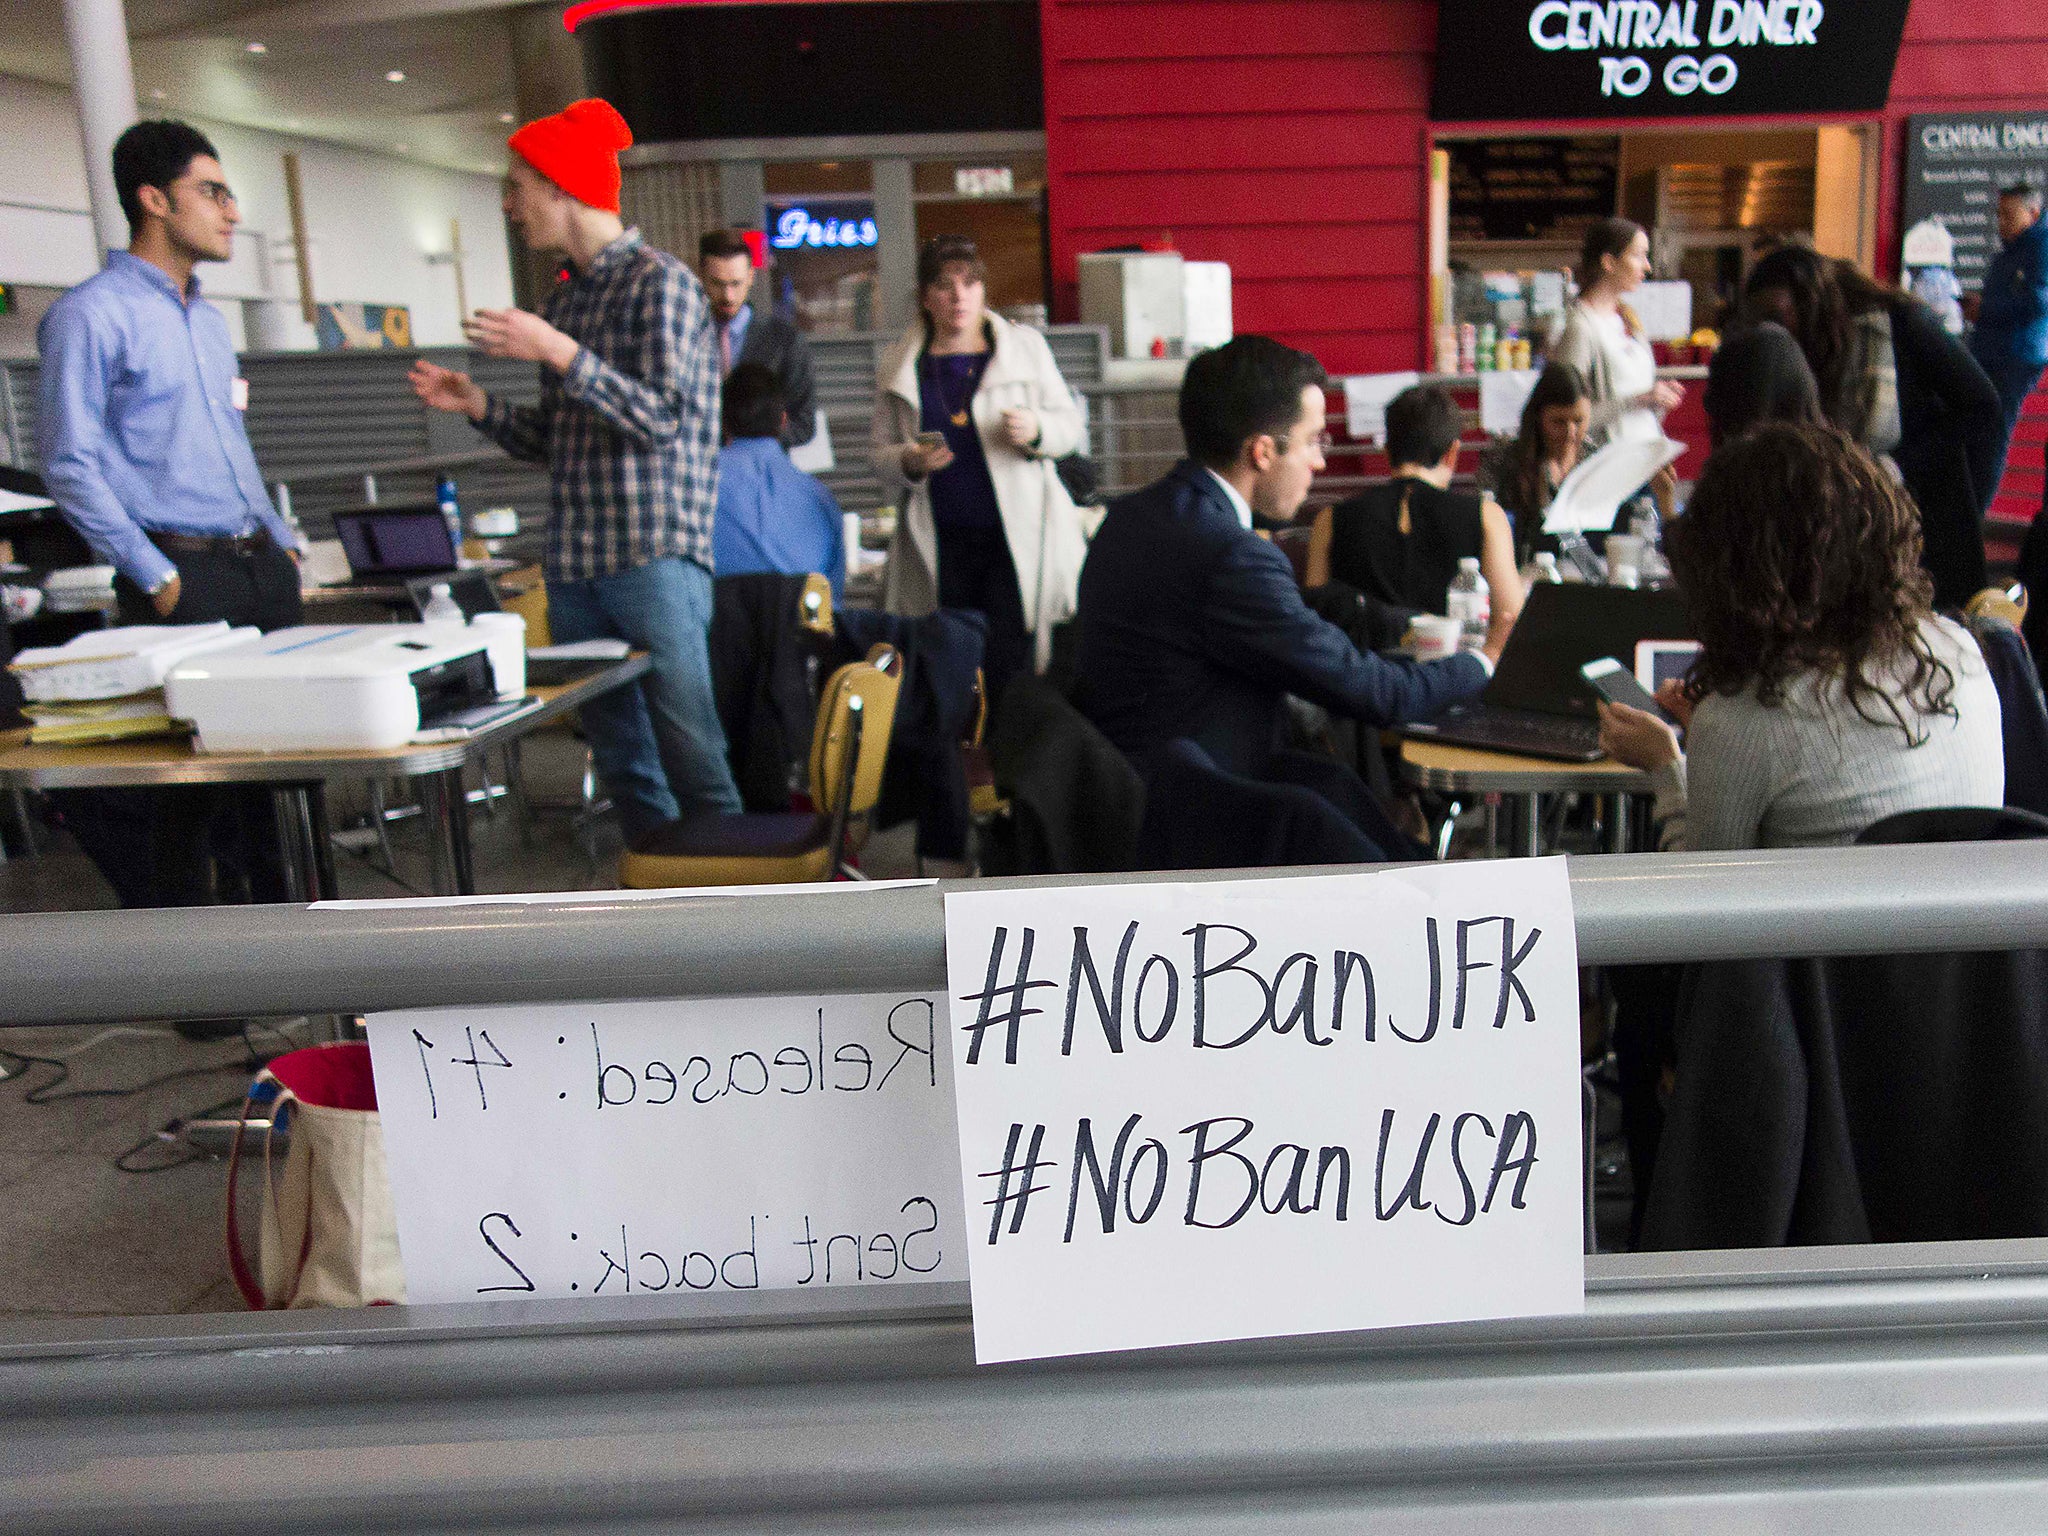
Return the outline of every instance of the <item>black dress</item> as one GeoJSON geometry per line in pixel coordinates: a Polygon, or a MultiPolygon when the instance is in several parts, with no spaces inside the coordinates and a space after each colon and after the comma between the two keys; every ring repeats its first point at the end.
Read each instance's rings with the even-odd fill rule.
{"type": "Polygon", "coordinates": [[[1330,559],[1331,576],[1382,602],[1416,611],[1445,614],[1447,593],[1460,559],[1480,557],[1483,542],[1482,499],[1476,494],[1440,490],[1422,480],[1405,477],[1370,488],[1334,507],[1330,559]]]}

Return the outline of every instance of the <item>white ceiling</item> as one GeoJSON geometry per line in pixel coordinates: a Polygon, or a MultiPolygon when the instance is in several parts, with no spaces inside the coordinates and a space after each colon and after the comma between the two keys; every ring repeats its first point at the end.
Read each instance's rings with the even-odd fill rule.
{"type": "MultiPolygon", "coordinates": [[[[494,174],[501,172],[514,92],[506,0],[192,0],[128,0],[127,11],[138,101],[143,114],[184,114],[344,143],[445,167],[494,174]],[[392,69],[405,73],[401,84],[385,80],[392,69]]],[[[0,71],[60,85],[71,80],[61,0],[0,0],[0,71]]]]}

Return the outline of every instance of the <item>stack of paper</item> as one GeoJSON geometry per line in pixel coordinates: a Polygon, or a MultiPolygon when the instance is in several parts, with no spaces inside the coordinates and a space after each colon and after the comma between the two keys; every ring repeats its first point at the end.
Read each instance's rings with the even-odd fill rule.
{"type": "Polygon", "coordinates": [[[36,745],[87,744],[154,735],[185,733],[190,727],[174,720],[168,713],[163,691],[159,689],[114,699],[70,702],[34,702],[23,708],[30,721],[29,744],[36,745]]]}

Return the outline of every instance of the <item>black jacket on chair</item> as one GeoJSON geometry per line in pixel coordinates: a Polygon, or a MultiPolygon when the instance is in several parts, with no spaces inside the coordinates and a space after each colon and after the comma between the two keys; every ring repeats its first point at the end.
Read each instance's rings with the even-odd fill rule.
{"type": "Polygon", "coordinates": [[[839,609],[835,615],[837,660],[857,660],[878,642],[893,645],[904,657],[903,681],[875,824],[885,828],[913,818],[917,821],[916,852],[922,857],[959,859],[965,852],[969,816],[968,795],[961,746],[976,707],[975,683],[985,648],[985,620],[979,612],[948,609],[913,618],[863,609],[839,609]]]}
{"type": "Polygon", "coordinates": [[[1677,1022],[1676,1090],[1667,1114],[1645,1213],[1642,1247],[1668,1250],[2032,1236],[2048,1235],[2048,953],[2027,952],[1719,962],[1694,967],[1683,984],[1677,1022]]]}
{"type": "Polygon", "coordinates": [[[1317,616],[1304,601],[1286,556],[1242,526],[1225,492],[1206,469],[1185,460],[1160,481],[1113,503],[1090,549],[1079,583],[1075,702],[1082,712],[1145,772],[1153,755],[1175,738],[1191,738],[1226,772],[1257,776],[1277,744],[1283,696],[1291,692],[1342,715],[1380,726],[1424,717],[1483,690],[1487,671],[1475,655],[1424,665],[1360,652],[1340,629],[1317,616]]]}
{"type": "Polygon", "coordinates": [[[1322,793],[1298,783],[1263,782],[1221,770],[1195,742],[1179,738],[1158,752],[1146,792],[1145,813],[1138,839],[1137,868],[1148,870],[1246,869],[1381,863],[1389,856],[1322,793]]]}
{"type": "Polygon", "coordinates": [[[1014,837],[1014,874],[1122,872],[1141,867],[1135,861],[1136,844],[1145,804],[1145,787],[1129,761],[1048,681],[1024,671],[1007,686],[993,720],[988,749],[997,787],[1010,802],[1014,837]]]}
{"type": "Polygon", "coordinates": [[[713,615],[707,640],[716,706],[727,740],[728,756],[745,810],[756,814],[788,811],[792,785],[801,782],[810,749],[815,708],[814,684],[808,664],[813,645],[797,618],[805,576],[770,573],[751,573],[715,578],[713,615]]]}
{"type": "Polygon", "coordinates": [[[812,358],[806,340],[792,322],[778,314],[756,310],[748,323],[735,365],[752,362],[770,368],[781,383],[788,424],[781,438],[787,448],[810,442],[816,431],[816,405],[812,358]]]}

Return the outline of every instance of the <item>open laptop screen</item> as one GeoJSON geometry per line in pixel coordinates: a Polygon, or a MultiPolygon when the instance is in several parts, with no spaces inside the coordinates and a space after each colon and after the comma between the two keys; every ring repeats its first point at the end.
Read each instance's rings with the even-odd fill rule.
{"type": "Polygon", "coordinates": [[[1483,698],[1489,705],[1561,715],[1595,716],[1595,697],[1579,675],[1585,662],[1611,656],[1631,666],[1640,639],[1692,639],[1682,596],[1672,589],[1640,590],[1606,586],[1542,583],[1532,587],[1483,698]]]}
{"type": "Polygon", "coordinates": [[[334,513],[334,525],[354,576],[397,576],[454,570],[458,558],[445,520],[437,505],[362,508],[334,513]]]}

